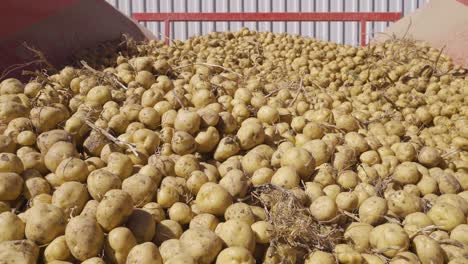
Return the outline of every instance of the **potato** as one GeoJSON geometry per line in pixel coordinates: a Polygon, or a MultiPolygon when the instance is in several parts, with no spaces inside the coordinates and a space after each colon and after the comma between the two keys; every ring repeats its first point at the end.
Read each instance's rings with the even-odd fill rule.
{"type": "Polygon", "coordinates": [[[221,139],[215,151],[214,155],[214,159],[220,161],[224,161],[233,156],[237,154],[240,150],[240,146],[238,141],[235,137],[228,136],[221,139]]]}
{"type": "Polygon", "coordinates": [[[108,157],[106,170],[118,176],[122,181],[132,175],[133,169],[133,164],[130,158],[126,155],[122,153],[114,152],[108,156],[108,157]]]}
{"type": "Polygon", "coordinates": [[[247,194],[248,188],[248,183],[247,178],[242,171],[238,170],[231,170],[219,181],[219,185],[229,192],[230,195],[234,198],[243,197],[247,194]]]}
{"type": "Polygon", "coordinates": [[[174,169],[175,175],[179,177],[188,178],[190,175],[192,171],[198,170],[200,169],[198,160],[197,160],[195,156],[191,155],[185,155],[176,160],[176,161],[174,165],[174,169]]]}
{"type": "MultiPolygon", "coordinates": [[[[261,168],[266,168],[270,167],[270,163],[271,155],[270,156],[266,153],[262,153],[261,151],[255,151],[256,148],[254,148],[245,155],[243,157],[241,160],[241,163],[243,171],[248,175],[252,175],[255,171],[261,168]]],[[[263,145],[258,145],[261,146],[263,145]]]]}
{"type": "Polygon", "coordinates": [[[200,189],[203,184],[209,181],[208,176],[207,178],[206,174],[199,170],[194,170],[196,171],[192,171],[189,177],[186,182],[187,188],[192,194],[196,195],[200,189]]]}
{"type": "Polygon", "coordinates": [[[178,131],[184,131],[192,135],[199,131],[201,120],[200,116],[195,112],[193,112],[185,110],[179,110],[177,113],[176,119],[174,121],[174,128],[178,131]]]}
{"type": "Polygon", "coordinates": [[[90,258],[82,262],[82,264],[105,264],[104,260],[98,257],[92,257],[94,258],[90,258]]]}
{"type": "Polygon", "coordinates": [[[311,215],[317,220],[320,221],[328,221],[332,220],[336,217],[338,212],[338,208],[334,200],[334,199],[331,198],[327,196],[321,196],[314,200],[310,206],[311,215]]]}
{"type": "Polygon", "coordinates": [[[2,135],[0,135],[0,152],[4,152],[13,153],[16,151],[16,144],[10,136],[2,135]]]}
{"type": "Polygon", "coordinates": [[[281,263],[281,261],[285,261],[287,263],[296,263],[296,262],[298,258],[298,251],[293,248],[289,246],[285,245],[280,245],[275,247],[269,246],[266,251],[264,255],[263,263],[268,264],[281,263]]]}
{"type": "Polygon", "coordinates": [[[427,214],[432,221],[433,221],[435,225],[439,226],[439,228],[446,231],[450,231],[460,224],[465,224],[466,220],[465,216],[462,210],[450,204],[443,202],[434,204],[427,214]]]}
{"type": "Polygon", "coordinates": [[[179,202],[175,202],[168,210],[168,214],[170,219],[175,221],[181,224],[182,225],[190,223],[191,220],[193,216],[191,209],[187,204],[179,202]]]}
{"type": "Polygon", "coordinates": [[[410,237],[411,236],[417,232],[425,227],[429,226],[433,224],[432,220],[425,214],[421,212],[416,212],[410,214],[406,216],[403,222],[404,228],[410,237]]]}
{"type": "Polygon", "coordinates": [[[163,261],[165,262],[169,259],[176,255],[185,254],[185,252],[182,248],[180,241],[177,239],[170,239],[165,241],[160,245],[159,250],[163,261]]]}
{"type": "Polygon", "coordinates": [[[239,246],[247,249],[251,252],[254,252],[255,248],[255,234],[252,230],[249,224],[241,220],[233,219],[235,220],[227,220],[226,222],[218,224],[216,228],[215,232],[224,242],[228,247],[239,246]]]}
{"type": "Polygon", "coordinates": [[[208,264],[213,262],[218,254],[222,248],[222,240],[212,231],[208,229],[204,228],[190,228],[184,232],[180,238],[180,242],[183,249],[199,263],[202,264],[208,264]]]}
{"type": "Polygon", "coordinates": [[[146,204],[152,201],[156,192],[158,186],[156,182],[149,176],[143,174],[137,173],[123,180],[122,185],[122,190],[126,192],[131,196],[134,203],[135,207],[141,207],[146,204]]]}
{"type": "Polygon", "coordinates": [[[193,153],[196,149],[197,148],[197,144],[193,136],[188,133],[184,131],[176,131],[172,139],[171,144],[172,149],[176,154],[183,155],[189,154],[193,153]]]}
{"type": "Polygon", "coordinates": [[[4,263],[16,263],[33,264],[37,263],[39,255],[39,248],[36,244],[29,240],[13,240],[9,241],[5,241],[0,243],[0,260],[4,263]]]}
{"type": "Polygon", "coordinates": [[[154,202],[152,202],[145,204],[142,208],[142,209],[151,214],[155,222],[157,223],[165,219],[165,212],[162,206],[154,202]]]}
{"type": "Polygon", "coordinates": [[[0,153],[0,173],[15,173],[20,174],[24,171],[24,167],[22,162],[20,158],[14,154],[10,153],[0,153]]]}
{"type": "Polygon", "coordinates": [[[157,224],[156,229],[156,234],[154,238],[153,242],[159,245],[165,241],[171,239],[177,239],[182,235],[183,231],[182,227],[178,222],[171,220],[163,220],[157,224]]]}
{"type": "Polygon", "coordinates": [[[126,264],[152,263],[157,264],[162,264],[162,258],[160,254],[159,250],[156,245],[150,242],[147,242],[140,244],[133,247],[128,254],[126,262],[126,264]]]}
{"type": "Polygon", "coordinates": [[[72,255],[67,245],[65,235],[63,235],[56,238],[45,248],[44,253],[44,260],[48,263],[56,260],[59,261],[69,261],[72,259],[72,255]]]}
{"type": "Polygon", "coordinates": [[[444,254],[441,247],[435,240],[428,237],[424,235],[419,235],[414,237],[412,242],[412,246],[415,252],[418,256],[422,264],[428,264],[432,263],[436,264],[440,263],[440,264],[444,263],[444,254]]]}
{"type": "Polygon", "coordinates": [[[25,235],[27,239],[33,241],[39,245],[43,245],[49,243],[55,238],[63,234],[64,234],[66,225],[66,217],[60,208],[50,204],[37,204],[28,210],[28,215],[25,228],[25,235]]]}
{"type": "Polygon", "coordinates": [[[383,221],[388,209],[387,202],[385,199],[375,196],[367,198],[360,206],[359,209],[359,217],[361,222],[373,225],[377,225],[383,221]]]}
{"type": "Polygon", "coordinates": [[[23,182],[24,182],[20,175],[16,173],[8,173],[2,172],[4,173],[0,173],[0,200],[3,201],[9,201],[16,200],[20,195],[22,191],[23,186],[23,182]]]}
{"type": "Polygon", "coordinates": [[[331,254],[330,253],[318,250],[317,250],[308,255],[304,262],[304,264],[332,264],[336,263],[335,261],[335,257],[331,254]]]}
{"type": "Polygon", "coordinates": [[[60,141],[58,141],[58,142],[52,145],[47,152],[44,157],[44,162],[46,166],[50,171],[55,172],[60,163],[64,160],[71,157],[78,157],[78,154],[76,149],[74,145],[68,142],[60,141]]]}
{"type": "Polygon", "coordinates": [[[242,247],[228,247],[220,252],[216,259],[216,263],[218,264],[225,263],[234,263],[251,264],[255,263],[255,260],[250,252],[246,249],[242,247]]]}
{"type": "Polygon", "coordinates": [[[111,230],[106,238],[104,246],[105,256],[108,262],[121,264],[122,263],[126,263],[127,257],[130,251],[137,243],[135,238],[132,233],[128,228],[122,227],[118,227],[111,230]]]}
{"type": "Polygon", "coordinates": [[[64,159],[58,166],[55,172],[56,176],[63,182],[73,181],[85,183],[89,173],[88,167],[84,160],[74,157],[69,157],[71,158],[64,159]]]}
{"type": "Polygon", "coordinates": [[[60,141],[68,142],[72,142],[72,137],[69,133],[64,130],[58,129],[54,129],[56,130],[52,130],[45,132],[41,133],[37,138],[37,145],[41,153],[45,154],[54,144],[60,141]]]}
{"type": "Polygon", "coordinates": [[[44,194],[39,194],[34,197],[30,200],[30,205],[31,207],[37,204],[42,203],[51,204],[52,202],[52,196],[50,194],[46,194],[42,193],[44,194]]]}
{"type": "Polygon", "coordinates": [[[370,247],[369,240],[369,235],[373,228],[372,225],[364,223],[352,222],[346,229],[344,235],[345,240],[350,243],[353,247],[353,249],[360,253],[366,252],[369,248],[370,247]]]}
{"type": "Polygon", "coordinates": [[[433,193],[437,193],[438,191],[438,184],[436,180],[430,176],[428,175],[423,175],[417,184],[417,186],[420,191],[422,195],[432,194],[433,193]]]}
{"type": "Polygon", "coordinates": [[[85,185],[78,182],[66,182],[59,187],[55,190],[52,196],[52,205],[53,205],[61,209],[67,217],[72,217],[80,214],[89,198],[89,195],[85,185]]]}
{"type": "Polygon", "coordinates": [[[468,230],[468,225],[466,224],[461,224],[454,228],[450,233],[450,239],[452,239],[457,241],[465,245],[467,245],[468,243],[468,238],[467,234],[468,230]]]}
{"type": "Polygon", "coordinates": [[[48,173],[49,171],[45,165],[44,160],[44,156],[40,153],[33,151],[21,155],[20,158],[25,170],[29,170],[32,169],[37,171],[44,175],[48,173]]]}
{"type": "Polygon", "coordinates": [[[88,176],[87,180],[88,190],[93,198],[100,200],[104,194],[106,192],[111,189],[117,189],[121,187],[122,182],[118,176],[110,172],[104,168],[100,168],[92,171],[88,176]]]}
{"type": "Polygon", "coordinates": [[[0,214],[0,243],[6,241],[15,240],[19,240],[24,239],[25,233],[25,224],[18,216],[11,212],[6,211],[1,213],[0,214]]]}
{"type": "Polygon", "coordinates": [[[294,147],[296,148],[291,148],[286,150],[281,157],[281,166],[290,166],[294,168],[302,179],[307,180],[311,175],[315,168],[315,162],[314,158],[307,150],[300,148],[294,147]]]}
{"type": "Polygon", "coordinates": [[[417,255],[407,251],[403,252],[401,252],[391,259],[390,263],[393,264],[415,264],[420,263],[419,259],[418,259],[417,255]]]}
{"type": "Polygon", "coordinates": [[[181,254],[175,255],[166,261],[165,263],[170,264],[185,263],[190,264],[194,264],[196,263],[194,259],[194,258],[187,254],[183,253],[181,254]]]}
{"type": "Polygon", "coordinates": [[[219,219],[215,216],[211,214],[203,213],[197,215],[193,217],[189,224],[189,228],[206,228],[212,230],[210,231],[215,231],[216,228],[219,223],[219,219]]]}
{"type": "MultiPolygon", "coordinates": [[[[32,123],[35,128],[39,131],[49,131],[57,128],[58,125],[63,122],[69,117],[69,113],[64,111],[61,108],[49,106],[44,106],[40,107],[35,107],[31,110],[30,114],[32,123]]],[[[21,112],[21,109],[16,110],[21,112]]]]}
{"type": "Polygon", "coordinates": [[[447,203],[452,205],[462,210],[465,215],[468,214],[468,202],[458,195],[454,194],[442,194],[437,198],[436,203],[447,203]]]}
{"type": "Polygon", "coordinates": [[[274,228],[272,224],[268,222],[264,221],[258,221],[254,223],[251,226],[252,231],[255,233],[255,238],[256,242],[262,244],[269,244],[272,238],[274,228]]]}
{"type": "MultiPolygon", "coordinates": [[[[340,193],[341,189],[339,186],[340,185],[333,184],[331,185],[329,185],[323,188],[323,191],[325,194],[326,195],[335,200],[336,200],[337,195],[340,193]]],[[[356,197],[357,199],[357,196],[356,197]]]]}
{"type": "Polygon", "coordinates": [[[336,204],[339,209],[351,212],[352,211],[358,208],[358,198],[356,194],[352,192],[341,192],[336,196],[335,201],[336,204]]]}
{"type": "Polygon", "coordinates": [[[298,187],[299,187],[300,181],[300,177],[294,168],[294,167],[289,166],[285,166],[278,169],[273,175],[271,179],[271,183],[287,189],[292,189],[298,187]]]}
{"type": "Polygon", "coordinates": [[[356,132],[350,132],[346,134],[344,138],[344,143],[355,150],[356,151],[360,154],[368,150],[369,148],[367,142],[363,136],[356,132]]]}
{"type": "Polygon", "coordinates": [[[22,104],[17,102],[11,101],[7,101],[5,102],[0,102],[0,120],[4,123],[8,124],[7,123],[15,119],[16,118],[22,117],[26,117],[28,112],[28,108],[22,104]]]}
{"type": "Polygon", "coordinates": [[[103,198],[100,202],[97,208],[96,214],[96,218],[98,222],[105,231],[109,231],[120,225],[124,224],[128,219],[132,213],[133,209],[133,202],[131,196],[127,192],[120,190],[114,189],[106,192],[103,198]]]}
{"type": "Polygon", "coordinates": [[[335,246],[334,250],[334,254],[336,257],[339,263],[362,263],[362,255],[352,249],[350,245],[344,244],[339,244],[335,246]]]}
{"type": "Polygon", "coordinates": [[[396,182],[402,184],[415,184],[419,181],[421,177],[421,173],[418,170],[415,164],[416,163],[408,162],[404,162],[396,166],[394,173],[392,174],[392,179],[396,182]]]}
{"type": "Polygon", "coordinates": [[[255,221],[255,217],[249,205],[241,202],[237,202],[229,206],[226,210],[224,217],[227,220],[235,219],[242,220],[252,225],[255,221]]]}
{"type": "Polygon", "coordinates": [[[86,216],[94,218],[96,217],[96,213],[99,202],[95,200],[89,200],[85,205],[80,215],[86,216]]]}
{"type": "Polygon", "coordinates": [[[393,223],[386,223],[373,228],[369,235],[369,240],[371,247],[378,250],[382,250],[384,255],[388,257],[393,257],[399,252],[407,250],[410,242],[408,236],[404,230],[398,225],[393,223]]]}
{"type": "Polygon", "coordinates": [[[422,206],[420,198],[403,190],[398,190],[400,191],[395,191],[390,194],[387,199],[388,208],[395,214],[400,217],[403,218],[412,213],[422,211],[422,206]]]}
{"type": "Polygon", "coordinates": [[[246,150],[251,149],[256,146],[262,144],[265,138],[265,134],[262,125],[256,122],[249,122],[247,123],[243,123],[242,125],[237,132],[236,136],[238,138],[241,149],[246,150]]]}
{"type": "Polygon", "coordinates": [[[213,214],[217,216],[222,216],[225,212],[228,207],[233,203],[232,198],[228,191],[224,189],[221,185],[214,183],[209,182],[204,184],[203,184],[198,193],[195,202],[201,211],[201,212],[213,214]]]}

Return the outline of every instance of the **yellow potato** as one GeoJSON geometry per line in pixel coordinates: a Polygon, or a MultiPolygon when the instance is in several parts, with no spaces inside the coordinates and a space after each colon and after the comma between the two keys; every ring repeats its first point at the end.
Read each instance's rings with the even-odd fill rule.
{"type": "Polygon", "coordinates": [[[242,247],[228,247],[220,252],[216,259],[216,263],[219,264],[225,263],[242,264],[254,264],[255,260],[251,253],[246,249],[242,247]]]}
{"type": "Polygon", "coordinates": [[[132,213],[133,209],[133,202],[131,196],[127,192],[120,190],[114,189],[106,192],[103,198],[100,202],[97,208],[96,214],[96,218],[98,222],[105,231],[109,231],[120,225],[124,224],[128,219],[132,213]]]}
{"type": "Polygon", "coordinates": [[[88,191],[92,198],[100,202],[104,196],[104,194],[110,190],[115,189],[120,189],[122,184],[121,179],[116,175],[103,168],[101,169],[97,169],[90,173],[87,179],[87,185],[88,191]]]}
{"type": "Polygon", "coordinates": [[[89,195],[85,185],[78,182],[66,182],[59,187],[55,190],[52,196],[52,205],[53,205],[61,209],[67,217],[72,217],[80,214],[89,199],[89,195]]]}
{"type": "Polygon", "coordinates": [[[418,256],[420,261],[424,264],[428,264],[432,263],[435,264],[444,264],[444,254],[442,249],[437,241],[424,235],[419,235],[414,237],[412,241],[412,245],[414,249],[414,251],[418,256]]]}
{"type": "Polygon", "coordinates": [[[0,200],[3,201],[7,201],[16,200],[20,195],[22,191],[23,186],[23,182],[24,182],[20,175],[19,175],[15,173],[0,173],[0,200]]]}
{"type": "Polygon", "coordinates": [[[218,224],[216,228],[215,232],[224,242],[228,247],[232,247],[236,246],[245,248],[249,250],[250,252],[254,252],[255,248],[255,234],[252,230],[251,226],[247,223],[241,220],[227,220],[226,222],[218,224]]]}
{"type": "Polygon", "coordinates": [[[394,257],[398,252],[402,252],[408,249],[410,241],[408,236],[404,230],[398,225],[393,223],[386,223],[373,228],[369,235],[369,240],[370,244],[374,249],[384,251],[381,253],[388,257],[394,257]]]}
{"type": "Polygon", "coordinates": [[[105,256],[108,261],[112,263],[122,264],[126,263],[127,257],[130,251],[133,247],[137,245],[137,242],[131,231],[127,228],[123,227],[118,227],[111,230],[106,238],[104,246],[105,256]]]}
{"type": "Polygon", "coordinates": [[[433,221],[435,225],[439,226],[439,228],[446,231],[450,231],[460,224],[466,224],[466,218],[462,210],[450,204],[443,202],[434,204],[427,214],[432,221],[433,221]]]}
{"type": "Polygon", "coordinates": [[[24,239],[25,233],[25,224],[18,216],[11,212],[6,211],[1,213],[0,214],[0,243],[6,241],[15,240],[19,240],[24,239]]]}
{"type": "Polygon", "coordinates": [[[53,205],[49,204],[37,204],[28,210],[27,213],[28,214],[25,229],[25,235],[27,239],[33,241],[39,245],[43,245],[48,243],[60,235],[64,234],[66,225],[66,217],[61,209],[53,205]]]}
{"type": "Polygon", "coordinates": [[[202,213],[193,217],[189,224],[189,228],[206,228],[212,230],[210,231],[215,231],[216,228],[219,223],[219,219],[215,216],[211,214],[206,213],[202,213]]]}
{"type": "Polygon", "coordinates": [[[344,238],[353,245],[354,250],[361,253],[366,252],[366,250],[368,250],[370,246],[369,241],[369,235],[373,228],[372,225],[364,223],[353,222],[347,227],[345,232],[344,234],[344,238]]]}
{"type": "Polygon", "coordinates": [[[122,190],[126,192],[131,196],[135,206],[137,207],[141,207],[146,204],[152,201],[156,192],[157,187],[157,183],[149,176],[143,174],[137,173],[123,180],[122,185],[122,190]]]}
{"type": "Polygon", "coordinates": [[[213,262],[218,254],[222,248],[222,240],[212,231],[208,229],[204,228],[190,228],[183,233],[180,238],[181,247],[200,264],[208,264],[213,262]]]}
{"type": "Polygon", "coordinates": [[[213,214],[217,216],[222,216],[225,212],[228,207],[233,203],[232,198],[228,191],[224,189],[221,185],[214,183],[209,182],[202,185],[197,195],[195,202],[201,211],[201,212],[213,214]]]}
{"type": "Polygon", "coordinates": [[[0,260],[5,263],[17,263],[32,264],[36,264],[38,260],[39,254],[39,248],[36,244],[29,240],[12,240],[10,241],[5,241],[0,243],[0,260]]]}
{"type": "Polygon", "coordinates": [[[146,242],[141,244],[140,244],[133,247],[128,254],[126,262],[126,264],[152,263],[157,264],[162,264],[163,262],[158,247],[154,244],[150,242],[146,242]]]}
{"type": "Polygon", "coordinates": [[[359,210],[359,217],[361,222],[373,225],[376,225],[380,223],[384,220],[383,216],[385,216],[387,212],[388,208],[386,200],[376,196],[368,198],[360,205],[359,210]]]}
{"type": "Polygon", "coordinates": [[[44,253],[44,260],[48,263],[56,260],[59,261],[68,261],[72,260],[72,255],[67,245],[65,235],[63,235],[56,238],[45,248],[44,253]]]}

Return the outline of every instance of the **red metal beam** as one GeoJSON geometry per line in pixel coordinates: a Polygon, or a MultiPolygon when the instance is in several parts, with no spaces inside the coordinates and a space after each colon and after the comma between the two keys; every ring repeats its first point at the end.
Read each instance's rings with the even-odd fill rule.
{"type": "Polygon", "coordinates": [[[397,12],[326,12],[310,13],[288,12],[286,13],[135,13],[131,16],[138,21],[165,21],[165,29],[166,43],[168,43],[170,34],[170,22],[175,21],[356,21],[361,23],[361,45],[366,46],[366,22],[371,21],[398,21],[401,17],[401,13],[397,12]]]}

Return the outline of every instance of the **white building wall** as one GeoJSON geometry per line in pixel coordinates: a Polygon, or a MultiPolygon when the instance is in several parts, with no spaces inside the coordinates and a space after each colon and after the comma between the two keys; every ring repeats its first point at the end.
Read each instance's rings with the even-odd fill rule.
{"type": "MultiPolygon", "coordinates": [[[[400,12],[404,15],[412,12],[430,0],[105,0],[122,12],[128,15],[139,12],[259,12],[400,12]]],[[[359,22],[354,22],[171,22],[171,38],[183,40],[195,35],[205,34],[215,31],[236,31],[244,26],[256,30],[262,31],[285,32],[337,42],[355,45],[359,45],[359,22]]],[[[368,22],[366,34],[368,38],[377,33],[382,32],[389,22],[368,22]]],[[[164,34],[164,22],[144,22],[143,24],[151,30],[155,35],[160,36],[164,34]]]]}

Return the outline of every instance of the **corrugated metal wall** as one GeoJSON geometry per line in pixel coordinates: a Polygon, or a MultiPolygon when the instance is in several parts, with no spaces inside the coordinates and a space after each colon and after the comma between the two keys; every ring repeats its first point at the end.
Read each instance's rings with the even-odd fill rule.
{"type": "MultiPolygon", "coordinates": [[[[105,0],[127,15],[138,12],[400,12],[404,14],[408,14],[428,2],[430,0],[105,0]]],[[[324,40],[355,45],[359,45],[359,23],[355,22],[171,22],[171,39],[184,39],[196,35],[205,34],[215,31],[235,31],[244,26],[254,30],[278,32],[287,32],[293,34],[299,34],[324,40]]],[[[367,22],[367,38],[385,29],[389,22],[367,22]]],[[[144,22],[143,24],[158,36],[164,33],[164,22],[144,22]]]]}

